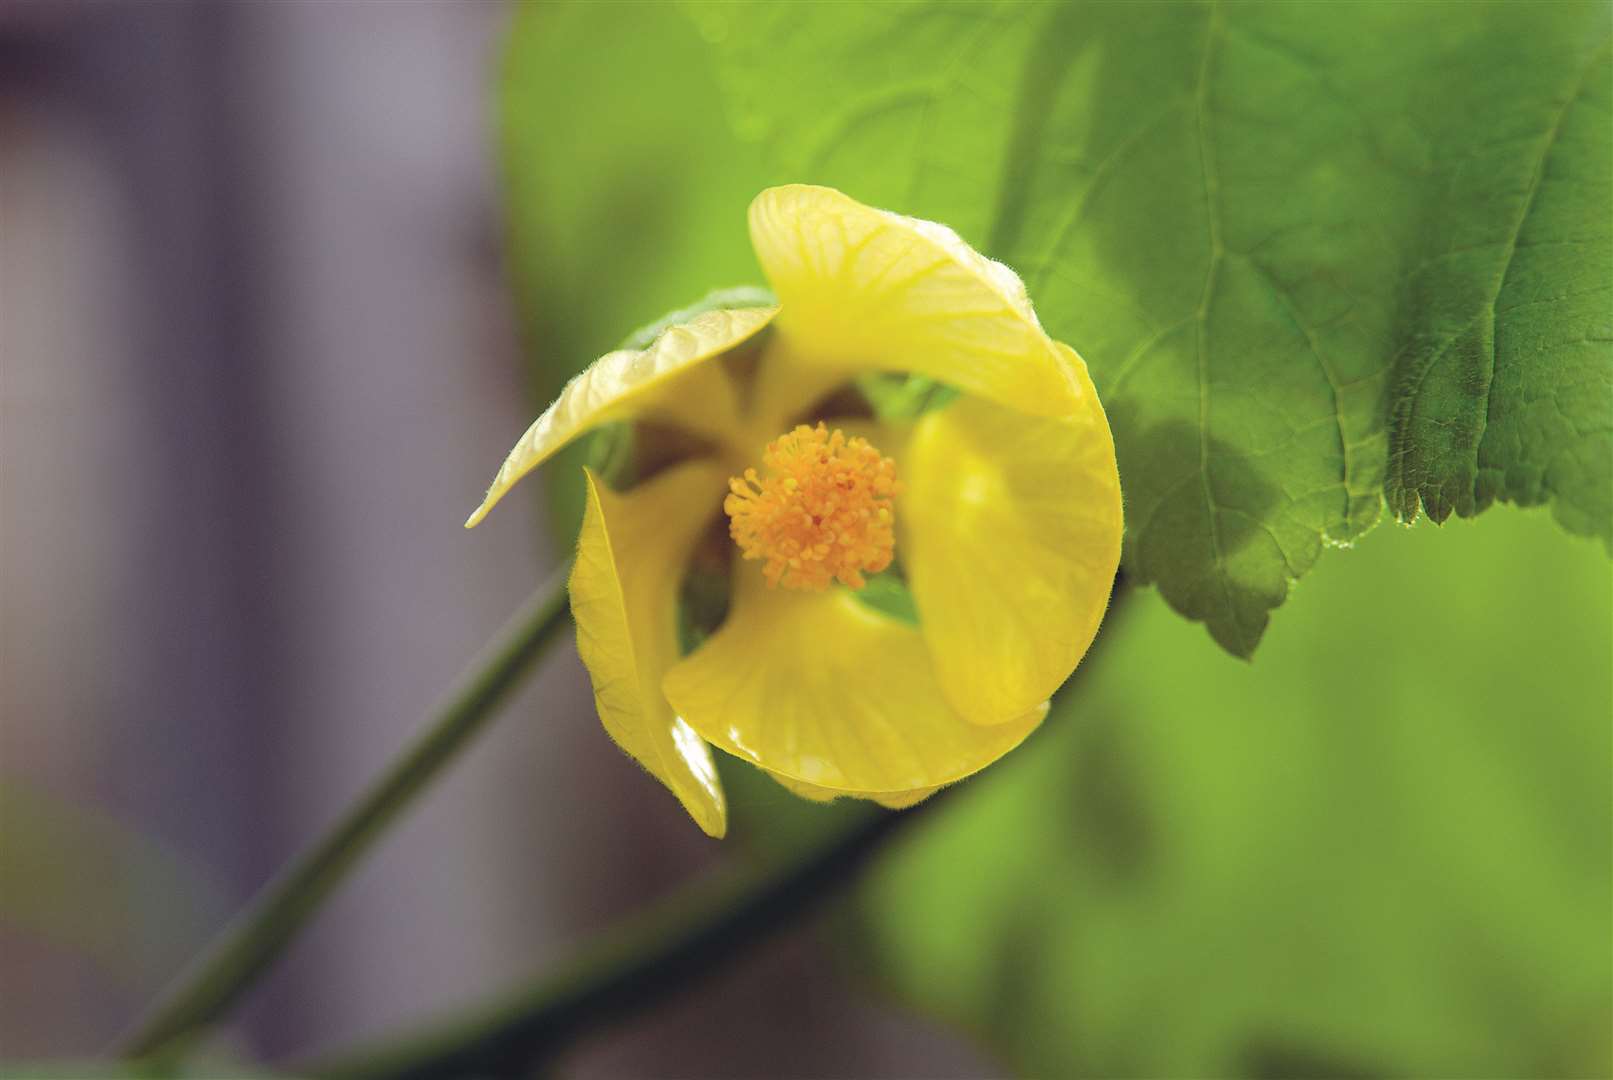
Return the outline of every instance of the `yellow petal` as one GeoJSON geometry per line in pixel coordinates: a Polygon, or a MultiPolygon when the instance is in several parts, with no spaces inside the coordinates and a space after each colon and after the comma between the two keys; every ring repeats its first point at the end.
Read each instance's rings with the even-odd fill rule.
{"type": "Polygon", "coordinates": [[[1114,447],[1107,421],[1079,356],[1061,344],[1081,382],[1083,408],[1067,419],[1031,418],[978,398],[965,397],[919,420],[903,453],[900,475],[905,488],[897,506],[898,547],[942,687],[951,704],[973,722],[989,724],[1011,720],[1052,694],[1085,655],[1105,612],[1121,550],[1122,510],[1114,447]]]}
{"type": "Polygon", "coordinates": [[[796,781],[776,773],[767,773],[770,777],[796,795],[814,802],[826,803],[844,795],[872,800],[889,809],[906,809],[922,801],[941,789],[937,787],[921,789],[914,791],[874,793],[849,793],[796,781]]]}
{"type": "Polygon", "coordinates": [[[733,387],[720,368],[704,363],[734,348],[769,325],[777,308],[713,309],[684,324],[670,326],[645,350],[620,350],[602,356],[572,380],[515,445],[498,472],[484,500],[466,522],[467,529],[476,525],[516,482],[572,440],[601,424],[640,415],[656,415],[700,434],[716,435],[731,430],[737,421],[737,404],[733,387]]]}
{"type": "Polygon", "coordinates": [[[766,443],[799,423],[813,420],[808,410],[845,385],[852,383],[857,373],[855,369],[833,366],[799,356],[788,339],[776,334],[770,338],[750,388],[745,410],[746,431],[736,441],[741,451],[758,453],[766,443]]]}
{"type": "Polygon", "coordinates": [[[967,723],[943,698],[922,638],[913,627],[863,606],[845,589],[811,592],[767,589],[758,567],[746,561],[736,568],[734,606],[728,620],[710,640],[671,669],[663,684],[675,711],[707,741],[788,781],[842,794],[896,800],[961,779],[988,765],[1017,745],[1041,720],[1043,710],[1030,710],[1018,722],[987,727],[967,723]]]}
{"type": "Polygon", "coordinates": [[[674,714],[661,691],[661,678],[679,657],[675,602],[681,574],[697,537],[718,511],[727,480],[723,468],[701,460],[673,468],[624,495],[614,494],[587,471],[587,505],[570,586],[571,607],[577,627],[579,652],[590,673],[601,721],[618,745],[670,789],[706,833],[720,838],[726,831],[726,804],[708,745],[674,714]]]}
{"type": "Polygon", "coordinates": [[[918,372],[1028,413],[1066,416],[1078,406],[1078,389],[1057,348],[1038,323],[1020,280],[1009,268],[979,255],[947,227],[868,207],[831,188],[792,185],[764,190],[750,207],[750,232],[758,258],[782,306],[778,329],[802,360],[838,369],[876,369],[918,372]]]}

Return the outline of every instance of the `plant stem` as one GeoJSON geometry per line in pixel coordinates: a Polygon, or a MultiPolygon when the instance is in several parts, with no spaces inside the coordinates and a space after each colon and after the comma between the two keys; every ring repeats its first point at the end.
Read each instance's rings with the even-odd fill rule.
{"type": "MultiPolygon", "coordinates": [[[[589,1031],[647,1008],[697,978],[712,973],[849,883],[891,837],[953,796],[948,788],[913,808],[896,812],[871,809],[866,817],[780,871],[729,871],[683,890],[645,914],[604,933],[562,968],[411,1037],[292,1067],[292,1074],[326,1080],[444,1080],[451,1077],[523,1075],[589,1031]]],[[[1081,666],[1054,697],[1065,700],[1112,636],[1131,590],[1118,575],[1104,626],[1081,666]]]]}
{"type": "Polygon", "coordinates": [[[437,1077],[523,1075],[529,1064],[549,1057],[589,1030],[641,1010],[733,959],[854,877],[888,837],[928,810],[928,803],[902,813],[871,809],[858,823],[779,872],[729,870],[679,893],[656,908],[602,935],[569,964],[521,989],[407,1039],[291,1068],[292,1074],[326,1080],[420,1080],[437,1077]]]}
{"type": "Polygon", "coordinates": [[[565,566],[534,594],[477,661],[473,663],[416,740],[310,850],[266,886],[244,911],[224,930],[120,1043],[121,1056],[160,1064],[175,1059],[198,1032],[228,1009],[272,964],[364,854],[494,714],[495,708],[555,639],[568,620],[565,566]]]}

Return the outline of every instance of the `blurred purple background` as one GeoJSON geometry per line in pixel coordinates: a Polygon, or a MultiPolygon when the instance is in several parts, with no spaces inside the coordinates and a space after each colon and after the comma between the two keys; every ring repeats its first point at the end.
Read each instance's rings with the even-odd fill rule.
{"type": "MultiPolygon", "coordinates": [[[[490,153],[488,85],[505,7],[470,2],[0,3],[0,779],[11,880],[0,880],[0,1057],[97,1055],[257,886],[326,825],[407,739],[464,663],[553,566],[533,499],[517,500],[472,534],[460,524],[530,415],[502,270],[490,153]]],[[[550,968],[580,940],[724,858],[600,732],[580,665],[566,649],[376,853],[236,1019],[241,1053],[276,1058],[390,1032],[550,968]]],[[[563,1064],[566,1075],[959,1075],[998,1071],[957,1040],[875,999],[811,925],[770,945],[655,1015],[587,1042],[563,1064]]]]}

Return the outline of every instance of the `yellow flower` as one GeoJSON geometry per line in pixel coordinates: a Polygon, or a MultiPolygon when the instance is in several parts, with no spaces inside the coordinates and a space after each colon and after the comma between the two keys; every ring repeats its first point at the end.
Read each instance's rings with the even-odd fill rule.
{"type": "Polygon", "coordinates": [[[645,350],[608,353],[573,380],[517,443],[467,527],[476,524],[514,483],[572,440],[608,421],[634,420],[648,430],[683,429],[678,446],[696,448],[620,494],[587,472],[588,503],[570,588],[580,652],[590,672],[602,722],[619,745],[670,789],[708,835],[723,835],[727,811],[709,745],[754,763],[793,791],[816,800],[849,794],[900,808],[979,770],[1019,744],[1041,721],[1050,696],[1083,657],[1103,616],[1121,549],[1121,499],[1111,432],[1082,359],[1042,331],[1018,277],[972,250],[948,228],[867,207],[833,189],[790,185],[764,191],[749,208],[751,240],[779,306],[712,310],[666,330],[645,350]],[[685,568],[725,514],[734,552],[730,609],[720,628],[686,657],[679,654],[676,607],[685,568]],[[870,371],[917,373],[962,391],[956,400],[909,421],[881,422],[846,406],[845,386],[870,371]],[[919,613],[917,626],[863,604],[855,590],[896,559],[919,613]]]}

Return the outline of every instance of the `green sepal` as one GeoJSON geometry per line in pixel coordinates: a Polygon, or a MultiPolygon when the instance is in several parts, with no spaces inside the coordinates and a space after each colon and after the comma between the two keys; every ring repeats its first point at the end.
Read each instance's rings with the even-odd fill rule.
{"type": "Polygon", "coordinates": [[[748,285],[713,290],[691,305],[671,312],[639,328],[627,336],[618,348],[640,350],[647,348],[669,327],[690,321],[704,313],[720,309],[734,309],[775,306],[778,301],[771,291],[759,286],[748,285]]]}

